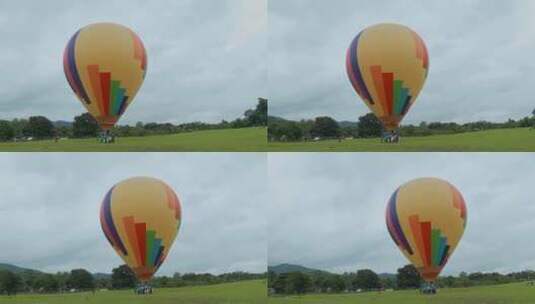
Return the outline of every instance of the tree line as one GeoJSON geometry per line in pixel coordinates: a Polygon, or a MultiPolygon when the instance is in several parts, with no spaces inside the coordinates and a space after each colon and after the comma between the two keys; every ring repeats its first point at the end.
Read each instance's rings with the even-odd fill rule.
{"type": "MultiPolygon", "coordinates": [[[[397,274],[378,274],[369,269],[362,269],[355,272],[348,272],[341,274],[335,274],[323,271],[303,272],[276,273],[272,271],[268,272],[268,286],[270,295],[281,295],[315,293],[332,293],[378,291],[390,290],[417,289],[421,287],[423,282],[417,270],[411,265],[406,265],[396,270],[397,274]]],[[[440,277],[435,284],[440,288],[455,288],[477,286],[502,284],[535,280],[535,271],[523,271],[506,274],[477,272],[471,273],[461,272],[459,276],[446,276],[440,277]]]]}
{"type": "MultiPolygon", "coordinates": [[[[367,138],[380,137],[383,132],[383,126],[373,113],[369,113],[358,118],[358,122],[339,122],[329,116],[318,117],[311,119],[296,121],[270,116],[268,119],[268,136],[270,141],[306,141],[324,139],[367,138]]],[[[422,122],[418,125],[402,125],[399,129],[401,136],[424,136],[450,134],[488,130],[493,129],[516,128],[535,128],[535,109],[531,116],[527,116],[519,120],[510,119],[505,122],[499,123],[484,121],[471,122],[462,124],[451,122],[422,122]]]]}
{"type": "MultiPolygon", "coordinates": [[[[113,269],[111,275],[101,274],[92,274],[88,271],[84,269],[74,269],[69,272],[60,272],[53,274],[27,270],[17,273],[6,270],[0,270],[0,295],[15,295],[18,293],[43,293],[41,294],[87,291],[94,291],[102,289],[124,289],[135,288],[139,283],[135,275],[127,265],[122,265],[113,269]]],[[[193,286],[196,285],[207,285],[241,281],[245,280],[266,279],[266,273],[260,274],[241,272],[234,272],[217,275],[206,273],[199,274],[193,273],[186,273],[184,274],[176,273],[172,276],[161,276],[155,277],[151,280],[150,286],[159,288],[193,286]]]]}
{"type": "MultiPolygon", "coordinates": [[[[27,119],[0,120],[0,141],[11,141],[36,140],[56,138],[81,138],[96,137],[101,130],[94,118],[88,112],[75,117],[72,123],[68,122],[54,122],[43,116],[32,116],[27,119]]],[[[204,130],[225,129],[267,126],[267,99],[259,98],[256,107],[245,111],[243,116],[232,121],[226,121],[224,120],[219,123],[213,123],[195,122],[179,124],[165,123],[148,123],[138,122],[135,126],[121,125],[115,126],[112,132],[115,136],[123,137],[172,134],[204,130]]]]}

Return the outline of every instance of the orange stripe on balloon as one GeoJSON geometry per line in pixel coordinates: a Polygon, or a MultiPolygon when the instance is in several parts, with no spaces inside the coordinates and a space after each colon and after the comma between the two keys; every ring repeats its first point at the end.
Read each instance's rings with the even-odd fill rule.
{"type": "Polygon", "coordinates": [[[459,191],[451,185],[450,184],[450,188],[452,192],[453,200],[453,204],[455,208],[459,209],[461,218],[465,219],[466,221],[466,206],[463,198],[459,191]]]}
{"type": "Polygon", "coordinates": [[[131,32],[134,44],[134,58],[135,58],[140,61],[140,65],[143,70],[146,70],[146,53],[143,45],[141,41],[137,35],[132,31],[131,32]]]}
{"type": "Polygon", "coordinates": [[[418,215],[413,215],[409,217],[409,222],[414,240],[416,244],[416,246],[422,260],[425,255],[424,245],[423,242],[419,219],[418,215]]]}
{"type": "Polygon", "coordinates": [[[103,115],[102,102],[102,89],[99,70],[99,66],[97,65],[88,65],[87,68],[88,73],[93,93],[93,96],[95,96],[97,100],[96,102],[101,115],[103,115]]]}
{"type": "Polygon", "coordinates": [[[137,263],[137,266],[141,266],[141,261],[139,253],[138,239],[137,238],[134,219],[132,216],[128,216],[123,218],[123,221],[125,229],[129,242],[132,247],[132,251],[131,253],[137,263]]]}
{"type": "Polygon", "coordinates": [[[375,65],[370,67],[370,71],[372,75],[376,91],[378,95],[379,101],[381,105],[383,111],[383,115],[386,115],[386,96],[385,89],[383,81],[382,72],[381,66],[375,65]]]}

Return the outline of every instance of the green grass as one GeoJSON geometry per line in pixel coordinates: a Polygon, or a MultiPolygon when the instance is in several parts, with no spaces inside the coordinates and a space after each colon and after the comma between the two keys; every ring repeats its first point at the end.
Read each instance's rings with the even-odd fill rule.
{"type": "Polygon", "coordinates": [[[91,304],[95,303],[126,304],[225,304],[253,304],[266,302],[266,280],[256,280],[252,281],[206,286],[177,288],[164,288],[156,289],[152,295],[135,295],[132,290],[126,291],[99,291],[94,294],[90,293],[59,294],[57,295],[19,295],[10,297],[4,296],[0,296],[0,303],[41,304],[75,304],[84,303],[91,304]]]}
{"type": "Polygon", "coordinates": [[[118,138],[115,144],[102,144],[98,142],[96,138],[92,139],[68,139],[57,142],[50,140],[27,142],[18,142],[0,143],[0,151],[5,152],[17,151],[22,152],[32,152],[36,151],[43,152],[91,152],[95,151],[104,152],[127,151],[138,152],[153,151],[225,152],[238,152],[265,151],[267,148],[267,128],[244,128],[242,129],[232,129],[201,131],[168,135],[162,135],[139,137],[126,137],[118,138]]]}
{"type": "Polygon", "coordinates": [[[420,137],[402,137],[400,143],[396,144],[391,144],[381,143],[378,138],[370,139],[364,139],[346,140],[339,142],[336,140],[330,140],[314,142],[282,143],[269,143],[269,151],[293,151],[314,152],[335,151],[339,152],[360,151],[378,152],[405,151],[421,151],[425,152],[432,151],[459,151],[506,152],[510,151],[519,152],[531,152],[535,151],[535,130],[527,128],[518,128],[516,129],[502,129],[465,133],[450,135],[440,135],[420,137]]]}
{"type": "Polygon", "coordinates": [[[322,304],[415,304],[531,304],[535,303],[535,287],[526,285],[525,283],[517,283],[503,285],[480,287],[448,289],[439,290],[436,295],[422,295],[415,291],[401,291],[385,292],[381,293],[375,292],[356,294],[324,295],[308,295],[297,297],[269,297],[268,304],[295,304],[299,303],[322,304]]]}

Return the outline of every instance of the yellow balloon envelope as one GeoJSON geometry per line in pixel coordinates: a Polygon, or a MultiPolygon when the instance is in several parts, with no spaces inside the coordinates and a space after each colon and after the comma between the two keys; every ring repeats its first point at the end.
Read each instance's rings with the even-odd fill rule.
{"type": "Polygon", "coordinates": [[[63,61],[65,75],[72,89],[89,112],[104,130],[112,128],[131,103],[143,82],[147,67],[147,58],[144,46],[140,38],[131,30],[121,25],[110,23],[97,23],[85,27],[76,32],[67,45],[64,52],[63,61]]]}
{"type": "Polygon", "coordinates": [[[392,130],[396,129],[415,101],[423,86],[427,76],[429,67],[429,60],[426,46],[418,34],[405,26],[394,24],[379,24],[367,28],[358,34],[349,47],[346,58],[346,68],[348,76],[354,88],[358,94],[387,130],[392,130]]]}
{"type": "Polygon", "coordinates": [[[438,276],[458,244],[464,232],[467,220],[467,212],[464,200],[459,191],[451,184],[443,180],[435,178],[422,178],[408,182],[397,189],[391,197],[388,203],[386,213],[386,222],[388,230],[392,238],[401,251],[420,273],[422,278],[428,282],[433,282],[438,276]]]}
{"type": "Polygon", "coordinates": [[[106,237],[115,250],[141,281],[148,281],[163,263],[175,239],[181,224],[181,208],[179,200],[174,191],[167,185],[158,179],[146,177],[136,177],[122,181],[111,188],[103,200],[100,213],[100,220],[102,229],[106,237]]]}

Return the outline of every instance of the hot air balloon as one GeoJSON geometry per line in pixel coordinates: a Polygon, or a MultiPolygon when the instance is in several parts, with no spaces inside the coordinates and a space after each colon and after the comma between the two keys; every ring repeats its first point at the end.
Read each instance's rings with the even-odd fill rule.
{"type": "Polygon", "coordinates": [[[423,86],[427,76],[429,67],[429,60],[426,45],[417,33],[405,26],[394,24],[379,24],[367,28],[360,32],[352,42],[347,52],[346,59],[346,70],[351,83],[359,96],[382,123],[386,131],[394,131],[414,103],[423,86]]]}
{"type": "Polygon", "coordinates": [[[68,82],[73,90],[87,110],[95,119],[104,131],[111,129],[132,102],[146,75],[147,59],[145,48],[140,38],[131,30],[121,25],[110,23],[96,23],[85,27],[76,32],[65,48],[63,59],[64,72],[68,82]]]}
{"type": "Polygon", "coordinates": [[[120,182],[112,187],[106,195],[102,203],[100,213],[100,223],[105,236],[118,254],[133,271],[141,282],[148,282],[165,260],[180,228],[181,220],[181,208],[179,199],[173,190],[161,180],[147,177],[135,177],[120,182]]]}
{"type": "Polygon", "coordinates": [[[392,195],[387,205],[386,214],[386,224],[391,237],[400,250],[419,272],[424,281],[430,283],[434,282],[458,245],[466,226],[467,220],[467,212],[464,200],[460,192],[452,184],[437,178],[419,178],[411,181],[399,187],[392,195]]]}

